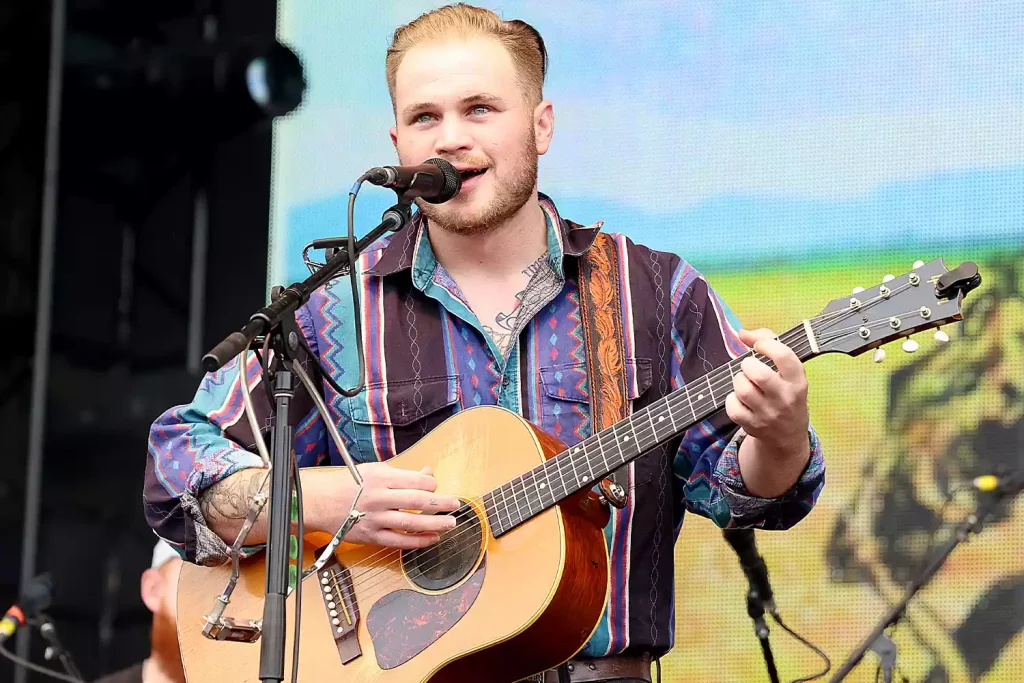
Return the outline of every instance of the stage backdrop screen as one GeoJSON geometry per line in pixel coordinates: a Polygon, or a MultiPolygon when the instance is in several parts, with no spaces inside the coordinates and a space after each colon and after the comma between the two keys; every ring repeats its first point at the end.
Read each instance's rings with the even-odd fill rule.
{"type": "MultiPolygon", "coordinates": [[[[965,484],[982,473],[1020,468],[1024,454],[1024,3],[1013,0],[967,1],[816,0],[651,1],[538,0],[483,3],[509,18],[522,18],[540,29],[551,55],[545,94],[554,104],[556,127],[551,151],[540,160],[540,185],[566,216],[585,225],[597,221],[651,247],[675,251],[703,272],[747,327],[787,328],[835,298],[907,271],[915,260],[978,261],[984,285],[967,299],[967,322],[946,329],[953,342],[940,346],[929,333],[919,335],[920,351],[909,356],[893,345],[882,365],[863,357],[828,356],[808,364],[812,420],[826,448],[827,486],[812,514],[790,532],[758,534],[784,619],[839,663],[862,639],[977,500],[965,484]]],[[[438,4],[408,0],[357,2],[282,0],[278,35],[302,56],[309,86],[302,108],[275,124],[270,282],[283,284],[307,275],[301,248],[312,238],[343,235],[348,189],[365,168],[397,162],[387,131],[394,121],[384,77],[384,54],[394,29],[438,4]]],[[[894,632],[900,670],[912,681],[1024,682],[1024,503],[1003,505],[980,536],[958,549],[894,632]]],[[[664,681],[766,681],[762,656],[744,608],[745,582],[736,558],[712,523],[690,514],[678,539],[675,649],[664,661],[664,681]]],[[[775,626],[771,635],[783,681],[815,672],[815,656],[775,626]]],[[[359,194],[357,235],[370,229],[395,195],[371,187],[359,194]]],[[[871,654],[849,680],[874,681],[876,657],[871,654]]]]}

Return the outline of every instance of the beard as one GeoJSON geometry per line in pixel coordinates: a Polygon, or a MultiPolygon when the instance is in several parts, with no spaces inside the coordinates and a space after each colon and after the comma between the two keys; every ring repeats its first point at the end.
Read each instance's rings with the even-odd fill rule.
{"type": "Polygon", "coordinates": [[[185,678],[174,618],[166,613],[160,612],[154,614],[151,632],[151,650],[150,657],[157,668],[173,680],[185,683],[185,678]]]}
{"type": "MultiPolygon", "coordinates": [[[[538,161],[534,131],[531,125],[528,130],[528,139],[506,172],[499,176],[492,165],[486,173],[491,174],[494,194],[489,203],[477,210],[467,213],[468,209],[458,207],[457,198],[443,204],[433,204],[417,198],[415,203],[432,226],[460,235],[478,235],[492,230],[517,213],[534,194],[537,182],[538,161]]],[[[473,164],[480,164],[480,159],[457,158],[449,161],[473,164]]]]}

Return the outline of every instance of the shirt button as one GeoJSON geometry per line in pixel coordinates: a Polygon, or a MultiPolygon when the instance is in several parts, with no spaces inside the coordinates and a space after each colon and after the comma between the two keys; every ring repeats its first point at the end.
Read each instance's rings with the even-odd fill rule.
{"type": "Polygon", "coordinates": [[[510,379],[506,376],[502,378],[502,382],[501,383],[503,387],[507,387],[510,383],[510,379]]]}

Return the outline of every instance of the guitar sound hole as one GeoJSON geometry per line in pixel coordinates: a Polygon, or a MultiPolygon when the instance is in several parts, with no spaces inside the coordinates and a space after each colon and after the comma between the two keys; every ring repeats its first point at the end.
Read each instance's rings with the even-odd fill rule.
{"type": "Polygon", "coordinates": [[[402,560],[406,574],[415,585],[426,590],[443,590],[456,584],[469,575],[481,553],[482,545],[482,528],[479,518],[469,505],[463,504],[453,515],[456,519],[456,525],[453,529],[443,532],[438,543],[426,548],[402,551],[402,560]]]}

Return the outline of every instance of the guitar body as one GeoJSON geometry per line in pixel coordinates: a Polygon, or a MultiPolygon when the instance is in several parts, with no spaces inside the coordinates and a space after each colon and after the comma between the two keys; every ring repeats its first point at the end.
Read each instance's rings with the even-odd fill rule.
{"type": "MultiPolygon", "coordinates": [[[[593,493],[585,489],[495,539],[478,498],[565,449],[564,445],[511,412],[495,407],[480,407],[458,413],[391,462],[396,467],[413,470],[431,466],[441,492],[458,496],[471,505],[463,513],[472,523],[462,530],[463,522],[428,553],[410,554],[374,546],[342,544],[334,554],[337,561],[303,581],[299,680],[347,683],[515,681],[565,662],[583,647],[600,621],[608,591],[608,562],[603,530],[608,513],[593,493]],[[444,561],[444,551],[461,549],[460,561],[444,561]],[[349,631],[339,642],[334,637],[345,628],[349,631]]],[[[260,643],[216,641],[202,635],[205,619],[230,577],[230,565],[209,568],[186,564],[179,579],[177,622],[185,673],[190,683],[259,682],[260,643]]],[[[225,615],[239,622],[262,619],[266,561],[263,554],[242,562],[241,575],[225,615]]],[[[287,610],[286,677],[291,668],[294,594],[287,610]]],[[[309,567],[315,559],[315,545],[306,542],[302,566],[309,567]]]]}

